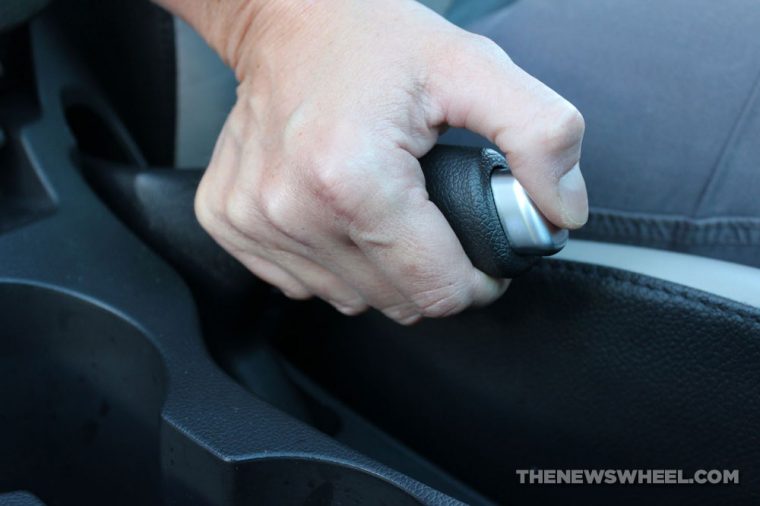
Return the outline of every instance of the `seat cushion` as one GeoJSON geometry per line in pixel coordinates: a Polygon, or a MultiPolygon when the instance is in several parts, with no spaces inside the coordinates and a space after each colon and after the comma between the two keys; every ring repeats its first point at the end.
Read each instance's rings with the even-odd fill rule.
{"type": "MultiPolygon", "coordinates": [[[[572,101],[585,116],[587,128],[582,161],[593,212],[589,224],[576,236],[616,241],[695,253],[760,266],[760,240],[760,126],[760,44],[754,44],[760,25],[760,4],[751,0],[672,0],[665,2],[654,0],[523,0],[470,24],[467,28],[488,36],[501,45],[518,64],[572,101]]],[[[464,144],[483,144],[484,140],[457,130],[448,134],[447,141],[464,144]]]]}

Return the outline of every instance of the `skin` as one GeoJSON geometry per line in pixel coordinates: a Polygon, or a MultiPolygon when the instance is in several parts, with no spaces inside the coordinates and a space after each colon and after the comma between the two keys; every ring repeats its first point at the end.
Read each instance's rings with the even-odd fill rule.
{"type": "Polygon", "coordinates": [[[495,280],[473,267],[441,212],[428,199],[418,159],[433,147],[440,132],[448,126],[467,128],[491,140],[505,153],[514,173],[544,214],[556,225],[572,229],[584,225],[588,212],[586,189],[579,167],[584,120],[574,106],[514,64],[492,41],[458,28],[413,0],[158,0],[160,4],[189,21],[235,71],[239,82],[236,104],[228,118],[196,196],[195,207],[199,222],[219,243],[258,276],[296,300],[319,296],[345,314],[354,315],[372,306],[399,323],[410,324],[424,317],[442,317],[494,301],[505,291],[509,280],[495,280]]]}

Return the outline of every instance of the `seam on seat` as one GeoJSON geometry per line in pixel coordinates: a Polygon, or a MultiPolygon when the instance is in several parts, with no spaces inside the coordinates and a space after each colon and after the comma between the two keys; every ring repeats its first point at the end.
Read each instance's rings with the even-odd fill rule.
{"type": "Polygon", "coordinates": [[[734,145],[749,117],[749,113],[753,108],[752,106],[760,100],[760,71],[758,71],[749,94],[743,105],[740,113],[732,126],[726,139],[719,152],[717,159],[713,165],[696,201],[695,206],[692,210],[692,216],[698,216],[704,202],[706,198],[718,177],[718,174],[724,172],[727,160],[730,160],[731,148],[734,145]]]}
{"type": "Polygon", "coordinates": [[[760,325],[760,315],[750,307],[737,302],[733,302],[716,295],[679,285],[666,286],[664,282],[635,273],[628,272],[607,267],[560,260],[547,260],[539,264],[538,269],[548,270],[563,274],[577,275],[581,274],[586,278],[594,278],[604,281],[612,281],[673,297],[683,301],[699,304],[707,309],[715,310],[727,316],[739,318],[743,322],[748,322],[755,325],[760,325]]]}
{"type": "Polygon", "coordinates": [[[601,236],[607,239],[624,239],[637,242],[657,242],[673,245],[716,246],[753,246],[760,245],[760,217],[718,217],[701,219],[677,216],[651,215],[610,210],[592,209],[587,226],[575,233],[576,237],[594,237],[601,236]]]}

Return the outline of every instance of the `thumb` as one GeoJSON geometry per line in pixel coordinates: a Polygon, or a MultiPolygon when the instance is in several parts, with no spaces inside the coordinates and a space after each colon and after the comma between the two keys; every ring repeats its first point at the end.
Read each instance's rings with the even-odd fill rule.
{"type": "Polygon", "coordinates": [[[577,228],[585,224],[588,216],[588,207],[586,187],[579,165],[582,141],[585,127],[583,117],[573,105],[512,62],[499,46],[488,39],[475,35],[470,35],[463,47],[452,55],[450,51],[443,63],[437,68],[431,81],[432,98],[440,106],[444,123],[456,127],[463,127],[484,136],[499,147],[505,154],[513,173],[545,216],[556,225],[567,228],[577,228]]]}

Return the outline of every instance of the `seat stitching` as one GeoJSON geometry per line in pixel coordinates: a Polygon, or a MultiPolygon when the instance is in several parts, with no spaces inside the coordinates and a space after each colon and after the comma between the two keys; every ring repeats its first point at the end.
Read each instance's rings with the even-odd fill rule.
{"type": "Polygon", "coordinates": [[[760,70],[754,81],[751,89],[739,115],[731,128],[727,137],[720,150],[717,158],[702,188],[691,215],[696,217],[705,200],[711,189],[717,180],[717,173],[722,172],[724,163],[731,152],[729,148],[734,144],[748,118],[751,107],[760,97],[760,70]]]}
{"type": "Polygon", "coordinates": [[[552,260],[540,264],[543,269],[573,274],[583,274],[585,278],[591,277],[601,280],[613,280],[631,286],[643,288],[650,291],[675,297],[681,300],[698,304],[709,309],[715,310],[728,316],[737,317],[744,322],[751,322],[760,326],[760,315],[752,313],[752,309],[745,309],[742,304],[728,301],[723,302],[716,300],[718,296],[703,295],[697,290],[686,287],[670,287],[659,285],[657,281],[638,274],[576,262],[552,260]],[[735,304],[741,307],[729,307],[735,304]]]}

